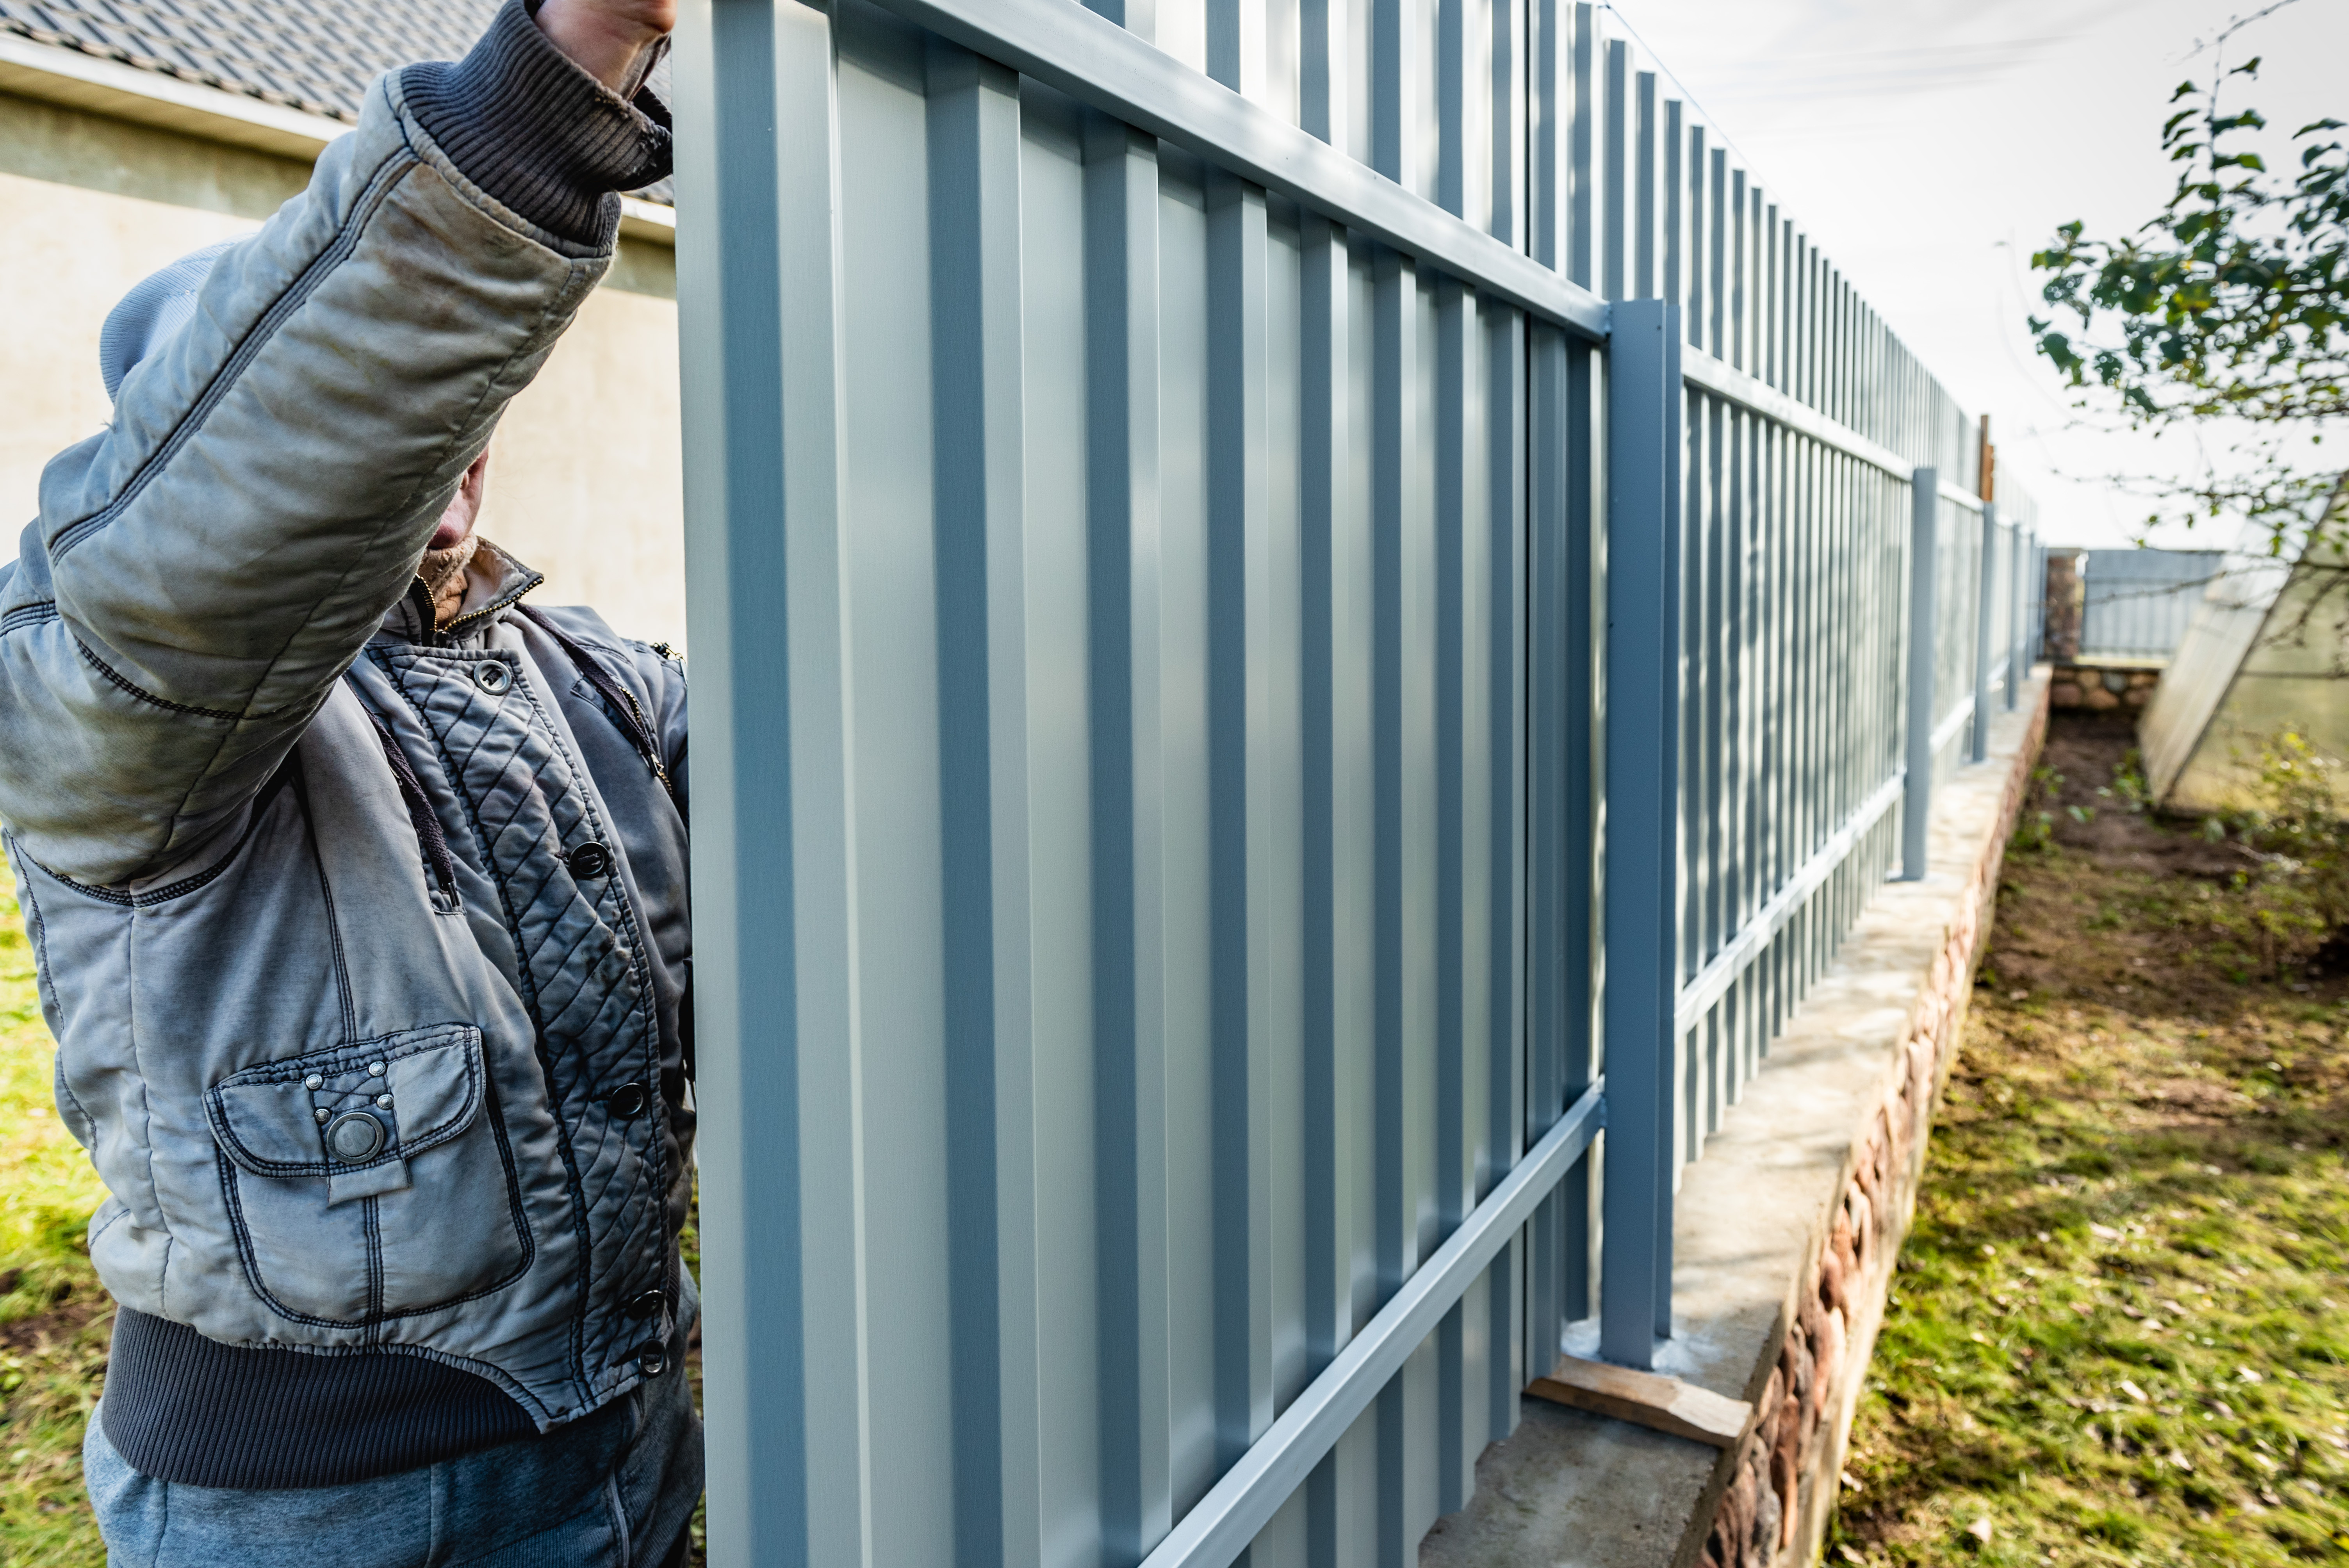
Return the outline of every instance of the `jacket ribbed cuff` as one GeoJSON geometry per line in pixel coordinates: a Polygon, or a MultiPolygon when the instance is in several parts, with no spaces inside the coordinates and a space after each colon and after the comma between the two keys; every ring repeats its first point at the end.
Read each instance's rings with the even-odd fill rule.
{"type": "Polygon", "coordinates": [[[523,0],[507,0],[463,61],[413,64],[401,71],[400,95],[450,161],[485,193],[530,222],[576,243],[608,245],[617,227],[617,192],[655,183],[670,173],[672,148],[667,110],[647,89],[625,101],[570,60],[540,31],[523,0]]]}

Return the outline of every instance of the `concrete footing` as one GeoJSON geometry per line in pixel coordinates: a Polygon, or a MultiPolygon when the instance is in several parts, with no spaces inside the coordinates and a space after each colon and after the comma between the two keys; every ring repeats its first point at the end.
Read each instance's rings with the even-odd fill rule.
{"type": "MultiPolygon", "coordinates": [[[[1883,1312],[1894,1258],[1909,1225],[1934,1105],[1945,1081],[1992,915],[2002,858],[2044,732],[2049,683],[2044,669],[2023,689],[2019,711],[1994,717],[1989,757],[1936,791],[1928,878],[1887,885],[1771,1051],[1767,1065],[1682,1179],[1675,1224],[1674,1336],[1656,1368],[1716,1393],[1757,1403],[1754,1436],[1732,1452],[1600,1416],[1528,1400],[1519,1430],[1482,1455],[1471,1506],[1438,1522],[1421,1545],[1422,1568],[1766,1568],[1815,1562],[1834,1501],[1849,1424],[1883,1312]]],[[[1590,1354],[1595,1325],[1568,1335],[1568,1349],[1590,1354]]]]}

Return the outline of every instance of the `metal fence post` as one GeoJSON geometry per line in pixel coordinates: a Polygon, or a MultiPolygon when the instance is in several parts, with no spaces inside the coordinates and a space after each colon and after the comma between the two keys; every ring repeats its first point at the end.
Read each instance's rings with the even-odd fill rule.
{"type": "Polygon", "coordinates": [[[2045,590],[2047,572],[2046,551],[2034,531],[2030,545],[2027,586],[2029,601],[2026,648],[2027,658],[2033,666],[2045,657],[2045,590]]]}
{"type": "Polygon", "coordinates": [[[1600,1355],[1621,1365],[1651,1367],[1657,1339],[1670,1336],[1672,1214],[1672,1073],[1677,984],[1676,846],[1680,687],[1679,409],[1682,398],[1680,310],[1660,300],[1616,304],[1609,348],[1606,783],[1609,806],[1604,906],[1607,981],[1604,1004],[1608,1134],[1600,1293],[1600,1355]]]}
{"type": "Polygon", "coordinates": [[[2018,518],[2010,531],[2010,593],[2007,634],[2008,654],[2003,696],[2005,709],[2012,712],[2017,709],[2024,661],[2026,576],[2029,551],[2022,520],[2018,518]]]}
{"type": "Polygon", "coordinates": [[[1912,474],[1906,757],[1902,831],[1903,859],[1900,881],[1920,881],[1925,877],[1929,854],[1928,822],[1932,785],[1935,668],[1937,658],[1937,610],[1938,469],[1926,466],[1912,474]]]}
{"type": "Polygon", "coordinates": [[[1992,664],[1992,645],[1995,624],[1994,599],[1998,580],[1997,559],[1999,528],[1996,503],[1985,502],[1982,508],[1980,532],[1981,546],[1978,566],[1973,696],[1969,760],[1976,764],[1986,760],[1990,721],[1990,681],[1992,664]]]}

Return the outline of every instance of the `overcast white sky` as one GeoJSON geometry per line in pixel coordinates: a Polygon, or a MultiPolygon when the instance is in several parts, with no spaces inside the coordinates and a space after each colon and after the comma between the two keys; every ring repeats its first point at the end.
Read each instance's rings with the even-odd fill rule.
{"type": "MultiPolygon", "coordinates": [[[[2113,545],[2133,540],[2146,508],[2093,480],[2116,469],[2191,469],[2197,454],[2178,440],[2158,445],[2085,428],[2050,366],[2034,356],[2023,318],[2039,301],[2027,260],[2065,220],[2085,219],[2091,234],[2115,235],[2151,218],[2172,191],[2176,174],[2158,148],[2170,93],[2183,77],[2208,80],[2212,55],[2195,47],[2261,4],[2159,0],[1620,0],[1610,8],[1647,44],[1747,160],[1749,168],[1971,412],[1991,414],[2002,465],[2039,500],[2043,533],[2059,542],[2113,545]]],[[[2264,57],[2258,83],[2235,90],[2281,129],[2279,137],[2326,114],[2349,121],[2349,0],[2300,0],[2231,38],[2227,63],[2264,57]]],[[[2156,542],[2203,545],[2207,530],[2156,542]]]]}

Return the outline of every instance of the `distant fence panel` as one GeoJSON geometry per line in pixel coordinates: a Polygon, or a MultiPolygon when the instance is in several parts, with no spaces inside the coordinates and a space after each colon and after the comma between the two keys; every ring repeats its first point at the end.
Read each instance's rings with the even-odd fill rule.
{"type": "Polygon", "coordinates": [[[2080,654],[2083,658],[2165,659],[2175,651],[2209,583],[2223,570],[2224,552],[2142,548],[2088,552],[2085,577],[2085,606],[2080,654]]]}
{"type": "Polygon", "coordinates": [[[696,720],[696,891],[712,1562],[1191,1568],[1333,1562],[1406,1568],[1571,1330],[1640,1365],[1671,1330],[1672,1192],[1885,876],[2018,631],[2013,519],[1982,531],[1974,426],[1773,201],[1589,5],[1382,0],[1357,9],[1044,0],[692,0],[679,42],[679,260],[696,720]],[[1928,563],[1912,547],[1917,471],[1930,469],[1928,563]],[[1926,765],[1907,763],[1921,670],[1926,765]]]}

